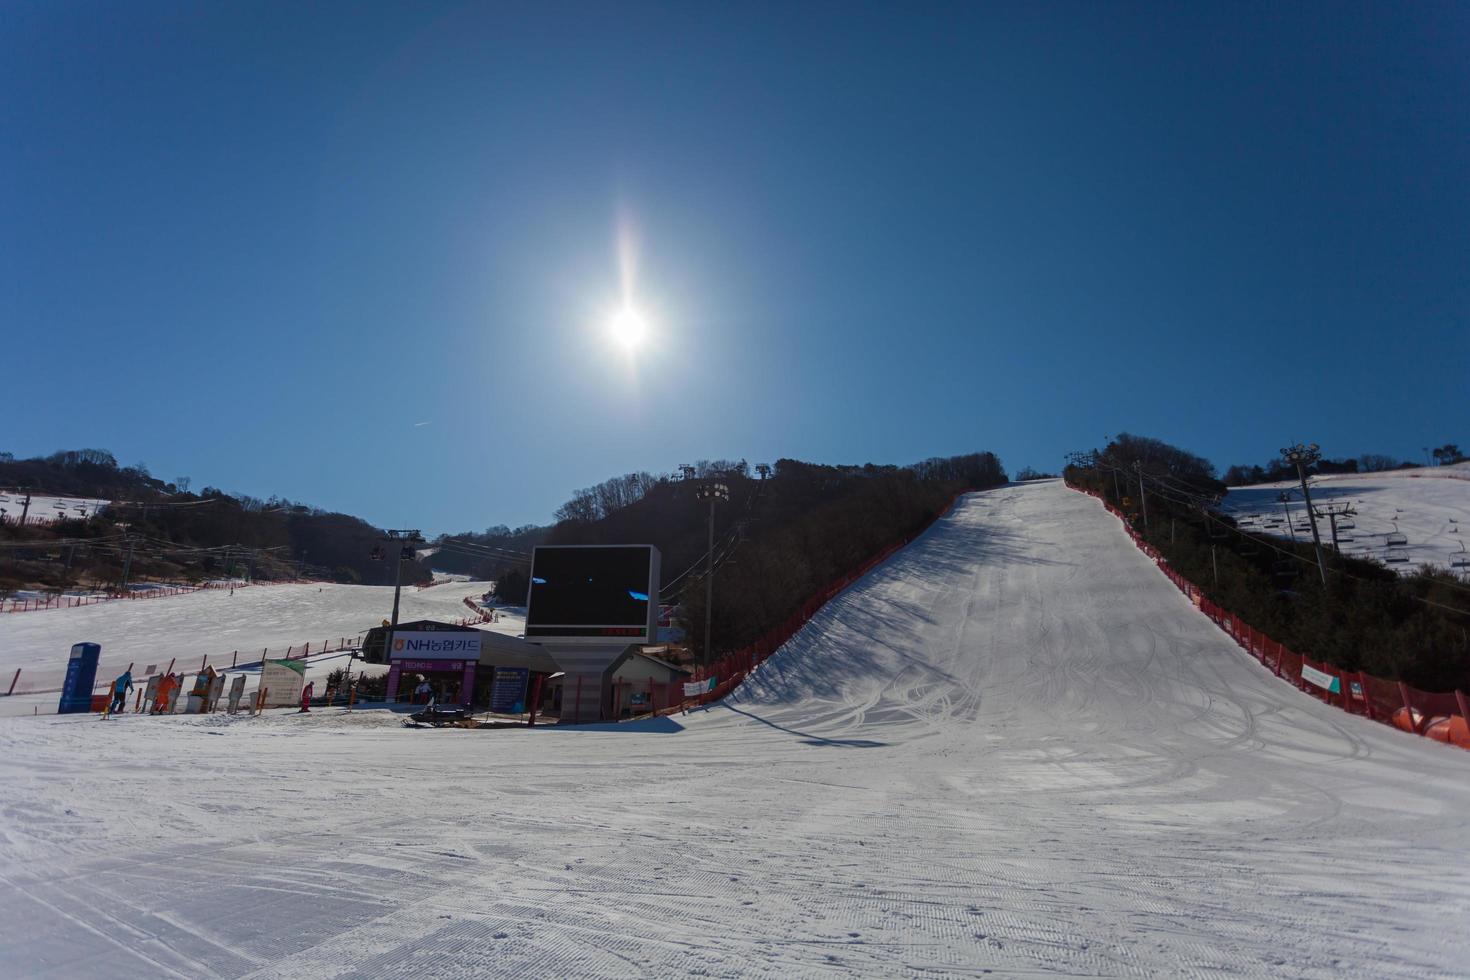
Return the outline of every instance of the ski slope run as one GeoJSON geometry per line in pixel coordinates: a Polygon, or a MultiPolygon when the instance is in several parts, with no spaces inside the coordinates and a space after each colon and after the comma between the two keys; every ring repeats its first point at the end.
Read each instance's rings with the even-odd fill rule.
{"type": "Polygon", "coordinates": [[[72,716],[0,720],[0,959],[12,975],[141,977],[912,976],[1037,975],[1412,977],[1461,973],[1470,959],[1470,755],[1340,713],[1284,685],[1244,655],[1161,576],[1097,502],[1051,481],[970,495],[914,544],[833,601],[730,702],[687,716],[622,726],[477,732],[405,730],[390,713],[96,719],[72,716]]]}
{"type": "MultiPolygon", "coordinates": [[[[1310,484],[1314,510],[1351,507],[1356,513],[1339,521],[1339,546],[1345,555],[1378,561],[1402,574],[1413,574],[1426,564],[1465,577],[1470,576],[1470,468],[1458,464],[1365,474],[1343,474],[1312,477],[1310,484]]],[[[1221,508],[1237,519],[1245,530],[1309,543],[1312,539],[1310,522],[1302,502],[1299,481],[1285,481],[1230,489],[1221,508]],[[1278,498],[1285,491],[1291,496],[1284,505],[1278,498]]],[[[1317,527],[1325,546],[1332,543],[1330,521],[1321,517],[1317,527]]]]}
{"type": "MultiPolygon", "coordinates": [[[[110,679],[133,662],[138,677],[150,663],[163,670],[176,658],[181,670],[197,670],[205,654],[215,666],[230,664],[232,652],[239,651],[240,661],[258,660],[262,649],[269,648],[273,656],[284,656],[288,646],[354,637],[391,616],[393,588],[328,584],[255,585],[234,590],[209,590],[159,599],[114,601],[91,606],[0,615],[0,676],[8,683],[10,674],[19,666],[27,686],[59,687],[73,643],[88,641],[102,645],[98,679],[110,679]]],[[[400,622],[429,618],[455,620],[470,614],[462,599],[483,594],[490,583],[450,582],[423,588],[405,587],[401,593],[400,622]]]]}

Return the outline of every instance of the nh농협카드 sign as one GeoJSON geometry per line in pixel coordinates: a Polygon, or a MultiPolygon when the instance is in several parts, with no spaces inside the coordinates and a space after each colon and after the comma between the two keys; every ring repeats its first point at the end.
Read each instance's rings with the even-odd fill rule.
{"type": "Polygon", "coordinates": [[[1301,669],[1303,680],[1333,693],[1341,693],[1340,678],[1303,664],[1301,669]]]}
{"type": "Polygon", "coordinates": [[[479,660],[481,636],[480,631],[410,631],[393,634],[390,659],[423,659],[479,660]]]}

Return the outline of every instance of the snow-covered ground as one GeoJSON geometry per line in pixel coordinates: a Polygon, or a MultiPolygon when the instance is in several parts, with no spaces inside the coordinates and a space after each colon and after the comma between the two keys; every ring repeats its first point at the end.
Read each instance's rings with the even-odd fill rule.
{"type": "Polygon", "coordinates": [[[25,493],[12,490],[0,490],[0,508],[6,512],[4,517],[7,522],[18,522],[25,511],[28,524],[51,523],[61,519],[81,519],[93,516],[107,506],[111,501],[91,498],[31,495],[29,507],[24,507],[25,493]]]}
{"type": "Polygon", "coordinates": [[[1244,655],[1159,574],[1097,502],[1050,481],[971,495],[924,537],[835,600],[734,700],[693,715],[622,726],[466,732],[405,729],[387,712],[114,719],[76,716],[0,720],[0,962],[15,976],[355,977],[1021,975],[1408,977],[1461,974],[1470,960],[1470,754],[1343,714],[1289,688],[1244,655]]]}
{"type": "MultiPolygon", "coordinates": [[[[313,584],[309,585],[259,585],[234,590],[211,590],[159,599],[117,601],[85,607],[0,615],[0,693],[17,667],[22,668],[20,691],[60,687],[71,645],[88,640],[102,645],[98,680],[113,677],[132,662],[139,677],[151,663],[163,671],[176,658],[179,670],[196,670],[206,653],[215,666],[228,665],[237,650],[241,661],[258,660],[263,649],[269,648],[272,656],[284,656],[288,647],[354,637],[391,616],[392,587],[313,584]]],[[[483,582],[452,582],[424,588],[408,587],[401,592],[401,622],[427,618],[454,620],[472,614],[461,600],[482,595],[489,585],[483,582]]],[[[0,713],[14,712],[17,703],[0,698],[0,713]]]]}
{"type": "MultiPolygon", "coordinates": [[[[1351,556],[1377,560],[1404,573],[1412,573],[1425,563],[1463,575],[1470,574],[1470,469],[1459,465],[1365,474],[1314,476],[1309,484],[1315,510],[1324,510],[1330,505],[1351,505],[1357,516],[1345,518],[1351,526],[1343,531],[1344,520],[1339,519],[1339,540],[1342,551],[1351,556]],[[1402,545],[1390,537],[1402,534],[1402,545]]],[[[1310,542],[1312,534],[1297,481],[1230,488],[1221,508],[1242,522],[1245,529],[1310,542]],[[1291,491],[1291,499],[1285,506],[1277,499],[1283,491],[1291,491]]],[[[1331,544],[1330,522],[1321,518],[1318,525],[1324,544],[1331,544]]]]}

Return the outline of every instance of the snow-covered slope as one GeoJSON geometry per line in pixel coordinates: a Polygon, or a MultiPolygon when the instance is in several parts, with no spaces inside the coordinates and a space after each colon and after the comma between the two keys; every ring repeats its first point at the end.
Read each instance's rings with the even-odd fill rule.
{"type": "Polygon", "coordinates": [[[831,603],[736,699],[695,715],[624,726],[473,732],[403,730],[387,713],[147,718],[62,717],[0,720],[0,959],[14,975],[357,977],[1000,975],[1422,976],[1461,973],[1470,954],[1470,755],[1343,714],[1288,688],[1246,657],[1158,573],[1096,501],[1049,482],[971,495],[924,537],[831,603]]]}
{"type": "MultiPolygon", "coordinates": [[[[1352,525],[1339,532],[1340,547],[1345,554],[1377,560],[1408,574],[1427,564],[1470,576],[1470,469],[1459,465],[1367,474],[1331,475],[1311,478],[1310,486],[1314,507],[1322,511],[1330,505],[1351,505],[1357,514],[1338,523],[1352,525]],[[1402,534],[1402,545],[1390,536],[1402,534]]],[[[1232,488],[1221,506],[1248,529],[1307,542],[1312,537],[1298,482],[1283,482],[1232,488]],[[1277,499],[1284,490],[1292,497],[1285,505],[1277,499]]],[[[1324,544],[1331,544],[1330,522],[1323,518],[1318,525],[1324,544]]]]}
{"type": "Polygon", "coordinates": [[[47,524],[62,519],[79,519],[94,516],[108,505],[111,501],[93,498],[30,495],[29,507],[25,505],[26,493],[13,490],[0,490],[0,509],[6,512],[4,516],[7,522],[18,522],[24,512],[28,524],[47,524]]]}
{"type": "MultiPolygon", "coordinates": [[[[56,681],[63,676],[71,644],[86,641],[102,644],[100,677],[122,670],[129,663],[166,665],[172,658],[193,669],[207,653],[212,663],[229,663],[232,652],[238,650],[242,661],[257,658],[264,647],[283,656],[288,646],[350,637],[379,624],[392,613],[392,587],[313,585],[256,585],[234,591],[212,590],[160,599],[124,600],[85,607],[0,615],[0,676],[6,683],[16,667],[56,681]]],[[[487,582],[451,582],[424,588],[408,587],[401,592],[400,622],[426,618],[453,620],[470,614],[461,600],[486,592],[487,582]]]]}

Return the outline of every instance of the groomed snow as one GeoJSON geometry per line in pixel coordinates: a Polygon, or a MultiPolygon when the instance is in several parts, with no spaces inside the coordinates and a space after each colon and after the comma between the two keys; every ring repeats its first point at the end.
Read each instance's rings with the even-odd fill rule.
{"type": "Polygon", "coordinates": [[[1020,975],[1415,977],[1461,973],[1470,959],[1470,755],[1324,707],[1266,674],[1172,588],[1095,501],[1050,481],[971,495],[924,537],[831,603],[736,699],[690,716],[624,726],[479,732],[406,730],[387,712],[114,719],[72,716],[0,720],[0,962],[15,976],[358,977],[1020,975]]]}
{"type": "MultiPolygon", "coordinates": [[[[1470,572],[1470,469],[1460,464],[1367,474],[1347,474],[1313,477],[1309,484],[1315,509],[1322,510],[1328,505],[1352,505],[1357,516],[1346,519],[1356,526],[1340,532],[1340,546],[1344,554],[1379,561],[1404,574],[1414,573],[1425,563],[1466,577],[1470,572]],[[1388,537],[1395,532],[1404,535],[1405,545],[1392,549],[1388,537]],[[1401,561],[1386,561],[1392,551],[1401,561]],[[1466,561],[1465,567],[1455,567],[1455,561],[1466,561]]],[[[1310,543],[1311,531],[1301,497],[1299,482],[1290,481],[1230,488],[1221,508],[1239,520],[1251,518],[1245,529],[1310,543]],[[1292,492],[1285,511],[1278,498],[1282,491],[1292,492]],[[1292,527],[1285,525],[1286,510],[1290,510],[1292,527]],[[1281,518],[1282,524],[1266,523],[1281,518]]],[[[1322,518],[1317,526],[1325,546],[1331,543],[1330,522],[1322,518]]]]}
{"type": "MultiPolygon", "coordinates": [[[[0,615],[0,680],[7,686],[14,669],[22,668],[22,690],[61,685],[71,645],[80,641],[98,642],[102,649],[98,679],[114,677],[132,662],[139,677],[150,663],[162,670],[176,657],[179,670],[196,670],[206,653],[211,663],[228,665],[236,650],[241,661],[258,660],[262,649],[269,648],[272,656],[284,656],[288,647],[354,637],[391,616],[392,587],[288,584],[251,586],[234,590],[210,590],[163,598],[115,601],[71,609],[44,610],[0,615]]],[[[490,585],[482,582],[451,582],[423,588],[407,587],[401,591],[400,622],[427,618],[455,620],[472,614],[461,600],[482,595],[490,585]]]]}
{"type": "Polygon", "coordinates": [[[0,509],[6,510],[5,519],[9,522],[19,522],[22,512],[26,514],[27,524],[49,524],[61,519],[81,519],[94,516],[110,504],[109,500],[90,498],[31,495],[29,507],[25,506],[26,493],[13,490],[0,490],[0,509]]]}

